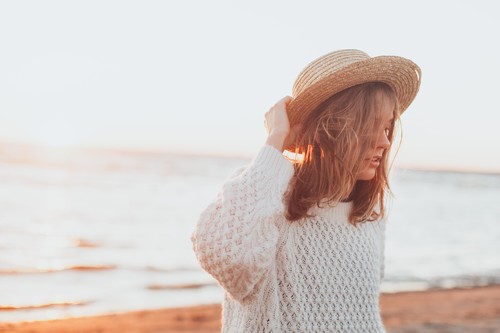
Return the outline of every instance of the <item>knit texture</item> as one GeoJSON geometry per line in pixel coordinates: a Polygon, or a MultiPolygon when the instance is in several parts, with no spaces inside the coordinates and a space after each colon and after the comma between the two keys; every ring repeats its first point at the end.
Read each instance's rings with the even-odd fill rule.
{"type": "Polygon", "coordinates": [[[323,204],[310,210],[315,216],[291,223],[285,219],[283,197],[294,171],[291,163],[277,150],[270,146],[263,146],[249,166],[237,171],[225,184],[216,199],[202,213],[192,237],[194,251],[203,269],[212,275],[225,291],[222,324],[222,332],[260,332],[264,333],[297,332],[385,333],[380,315],[379,302],[379,287],[383,273],[385,221],[369,222],[354,226],[347,222],[352,203],[339,203],[334,206],[323,204]]]}

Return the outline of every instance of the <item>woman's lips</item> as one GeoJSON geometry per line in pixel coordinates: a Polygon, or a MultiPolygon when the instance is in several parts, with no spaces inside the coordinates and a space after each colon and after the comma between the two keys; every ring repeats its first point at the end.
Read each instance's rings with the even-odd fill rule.
{"type": "Polygon", "coordinates": [[[375,168],[379,166],[380,164],[381,156],[377,156],[373,158],[370,161],[370,167],[374,167],[375,168]]]}

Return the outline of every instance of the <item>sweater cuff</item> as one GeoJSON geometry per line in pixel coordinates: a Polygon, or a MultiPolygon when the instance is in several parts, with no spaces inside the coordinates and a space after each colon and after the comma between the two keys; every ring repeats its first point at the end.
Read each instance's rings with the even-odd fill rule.
{"type": "Polygon", "coordinates": [[[264,145],[259,151],[252,163],[260,168],[267,170],[274,170],[281,176],[285,176],[287,179],[293,175],[294,169],[292,164],[280,151],[273,147],[269,145],[264,145]]]}

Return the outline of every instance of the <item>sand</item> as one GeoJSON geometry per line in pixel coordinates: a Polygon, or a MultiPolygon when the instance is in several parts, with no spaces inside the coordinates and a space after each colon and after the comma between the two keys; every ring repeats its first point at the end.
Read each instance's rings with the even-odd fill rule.
{"type": "MultiPolygon", "coordinates": [[[[389,333],[500,333],[500,286],[489,286],[466,289],[435,290],[420,292],[405,292],[381,295],[381,305],[383,320],[389,333]]],[[[220,331],[220,304],[212,305],[148,311],[141,311],[101,316],[76,318],[60,320],[22,323],[0,323],[0,332],[19,333],[147,333],[174,332],[211,333],[220,331]]]]}

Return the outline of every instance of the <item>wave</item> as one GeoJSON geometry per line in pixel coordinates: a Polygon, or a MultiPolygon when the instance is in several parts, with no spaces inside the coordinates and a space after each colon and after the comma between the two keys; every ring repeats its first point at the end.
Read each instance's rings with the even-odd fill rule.
{"type": "Polygon", "coordinates": [[[83,248],[95,248],[100,247],[98,244],[85,239],[79,238],[74,241],[76,247],[83,248]]]}
{"type": "MultiPolygon", "coordinates": [[[[96,271],[116,269],[119,266],[115,265],[75,265],[73,266],[59,268],[37,269],[0,269],[0,275],[30,274],[35,274],[50,273],[68,271],[96,271]]],[[[126,270],[142,271],[155,272],[165,273],[188,272],[198,272],[201,270],[199,268],[191,267],[176,267],[170,268],[150,266],[132,267],[125,267],[121,266],[120,268],[126,270]]]]}
{"type": "Polygon", "coordinates": [[[196,289],[208,286],[217,285],[215,284],[217,283],[214,282],[210,283],[199,283],[179,284],[168,284],[164,285],[158,284],[151,284],[147,286],[147,289],[152,290],[173,290],[192,289],[196,289]]]}
{"type": "Polygon", "coordinates": [[[181,271],[187,272],[191,271],[192,272],[196,271],[196,272],[200,270],[199,268],[195,267],[180,267],[170,268],[166,268],[151,266],[146,266],[144,269],[144,270],[154,272],[183,272],[181,271]]]}
{"type": "Polygon", "coordinates": [[[75,265],[67,267],[55,269],[24,269],[4,270],[0,270],[0,275],[6,275],[27,274],[36,274],[51,273],[67,271],[93,271],[110,270],[118,268],[116,265],[75,265]]]}
{"type": "Polygon", "coordinates": [[[435,290],[459,288],[470,288],[488,286],[500,285],[500,271],[487,273],[479,275],[466,274],[458,276],[444,276],[426,279],[418,278],[410,276],[386,277],[382,283],[382,291],[390,293],[397,292],[401,292],[421,290],[435,290]]]}
{"type": "Polygon", "coordinates": [[[24,305],[20,306],[8,305],[0,305],[0,311],[6,311],[25,310],[29,310],[46,308],[53,307],[60,307],[79,306],[83,306],[88,304],[91,302],[85,301],[80,301],[76,302],[55,302],[47,303],[32,305],[24,305]]]}

